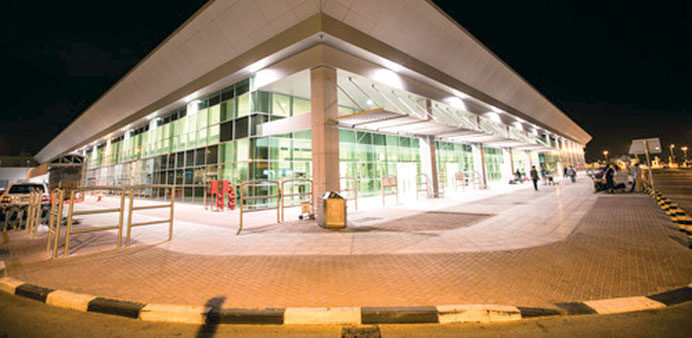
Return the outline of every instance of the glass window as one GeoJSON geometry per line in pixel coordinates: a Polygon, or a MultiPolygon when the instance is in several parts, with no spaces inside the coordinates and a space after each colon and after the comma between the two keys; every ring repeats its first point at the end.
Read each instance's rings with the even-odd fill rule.
{"type": "Polygon", "coordinates": [[[204,176],[205,168],[203,167],[198,167],[194,169],[194,173],[193,182],[195,185],[200,185],[204,184],[204,176]]]}
{"type": "Polygon", "coordinates": [[[218,125],[214,125],[209,127],[208,138],[208,144],[215,144],[219,142],[220,140],[220,134],[219,136],[220,130],[220,126],[218,125]]]}
{"type": "Polygon", "coordinates": [[[251,136],[257,135],[257,126],[268,121],[268,116],[263,114],[259,114],[251,116],[250,122],[250,126],[251,136]]]}
{"type": "Polygon", "coordinates": [[[214,145],[216,146],[211,146],[206,149],[206,163],[209,164],[216,164],[218,161],[218,146],[214,145]]]}
{"type": "Polygon", "coordinates": [[[250,82],[249,78],[244,80],[243,80],[235,84],[235,95],[238,96],[248,92],[250,88],[250,82]]]}
{"type": "Polygon", "coordinates": [[[187,185],[191,185],[193,182],[193,170],[191,169],[186,169],[184,172],[184,184],[187,185]]]}
{"type": "Polygon", "coordinates": [[[291,98],[290,96],[272,93],[272,115],[284,116],[287,117],[291,116],[291,98]]]}
{"type": "Polygon", "coordinates": [[[239,139],[248,137],[248,117],[244,117],[234,121],[235,125],[234,139],[239,139]]]}
{"type": "Polygon", "coordinates": [[[175,184],[178,185],[182,185],[183,183],[183,170],[181,169],[179,169],[175,171],[175,184]]]}
{"type": "Polygon", "coordinates": [[[194,151],[192,150],[190,150],[185,153],[186,160],[185,161],[185,167],[189,167],[193,166],[194,162],[194,151]]]}
{"type": "Polygon", "coordinates": [[[373,134],[373,144],[377,145],[382,146],[386,145],[386,139],[385,135],[381,134],[373,134]]]}
{"type": "Polygon", "coordinates": [[[357,132],[358,144],[372,144],[372,141],[371,134],[367,132],[361,132],[359,131],[357,132]]]}
{"type": "Polygon", "coordinates": [[[237,140],[234,144],[236,145],[235,150],[236,157],[236,161],[245,161],[249,160],[249,141],[246,137],[246,139],[237,140]]]}
{"type": "Polygon", "coordinates": [[[269,113],[269,93],[260,91],[252,92],[252,101],[251,112],[262,112],[269,113]]]}
{"type": "Polygon", "coordinates": [[[235,101],[236,100],[232,99],[231,100],[223,102],[220,106],[220,120],[223,121],[234,118],[235,116],[235,101]]]}
{"type": "Polygon", "coordinates": [[[217,92],[212,94],[209,96],[209,106],[213,106],[219,104],[220,100],[220,94],[221,93],[217,92]]]}
{"type": "Polygon", "coordinates": [[[356,142],[355,137],[355,131],[346,129],[339,129],[339,142],[342,143],[354,143],[356,142]]]}
{"type": "Polygon", "coordinates": [[[221,106],[217,104],[209,108],[209,125],[219,124],[220,120],[220,112],[221,106]]]}
{"type": "Polygon", "coordinates": [[[205,163],[205,148],[200,148],[195,150],[195,165],[204,165],[205,163]]]}
{"type": "Polygon", "coordinates": [[[234,98],[234,85],[232,85],[222,90],[221,95],[221,99],[222,101],[226,101],[234,98]]]}
{"type": "Polygon", "coordinates": [[[184,167],[184,154],[183,152],[179,152],[176,156],[176,168],[180,168],[184,167]]]}
{"type": "Polygon", "coordinates": [[[310,100],[294,97],[293,100],[293,115],[295,116],[308,113],[311,111],[311,107],[310,100]]]}
{"type": "Polygon", "coordinates": [[[251,143],[252,155],[253,160],[269,160],[268,147],[268,138],[264,137],[265,138],[257,138],[251,139],[251,143]]]}
{"type": "Polygon", "coordinates": [[[249,93],[245,93],[247,94],[239,95],[236,100],[237,104],[236,110],[237,114],[237,117],[241,117],[246,116],[250,113],[250,104],[249,93]]]}
{"type": "Polygon", "coordinates": [[[228,141],[233,139],[233,122],[235,121],[229,121],[222,123],[220,126],[220,140],[221,142],[228,141]]]}
{"type": "Polygon", "coordinates": [[[220,161],[223,163],[229,162],[233,162],[234,161],[233,154],[233,146],[234,146],[233,142],[228,142],[220,145],[220,161]]]}

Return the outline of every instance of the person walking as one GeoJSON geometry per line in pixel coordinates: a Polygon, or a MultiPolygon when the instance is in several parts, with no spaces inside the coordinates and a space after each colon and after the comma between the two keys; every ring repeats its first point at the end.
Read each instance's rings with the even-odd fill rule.
{"type": "Polygon", "coordinates": [[[630,191],[630,192],[634,192],[635,191],[638,178],[639,178],[640,172],[639,164],[638,163],[631,167],[631,173],[633,176],[632,183],[632,187],[630,191]]]}
{"type": "Polygon", "coordinates": [[[570,166],[567,173],[570,178],[573,184],[574,183],[576,182],[576,169],[572,166],[570,164],[570,166]]]}
{"type": "Polygon", "coordinates": [[[537,183],[539,179],[538,173],[535,166],[532,166],[532,168],[530,172],[530,176],[534,186],[534,188],[537,192],[538,189],[538,187],[537,183]]]}
{"type": "MultiPolygon", "coordinates": [[[[567,178],[569,174],[569,171],[567,166],[566,165],[563,169],[563,178],[567,178]]],[[[571,166],[570,167],[571,169],[571,166]]]]}

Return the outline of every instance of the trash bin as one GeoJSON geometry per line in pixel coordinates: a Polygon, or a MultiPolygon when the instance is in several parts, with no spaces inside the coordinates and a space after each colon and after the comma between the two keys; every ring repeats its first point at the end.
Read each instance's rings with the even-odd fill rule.
{"type": "Polygon", "coordinates": [[[335,228],[345,228],[347,220],[346,205],[346,199],[336,192],[327,192],[321,195],[317,204],[318,209],[317,216],[317,221],[318,225],[324,228],[334,229],[335,228]]]}

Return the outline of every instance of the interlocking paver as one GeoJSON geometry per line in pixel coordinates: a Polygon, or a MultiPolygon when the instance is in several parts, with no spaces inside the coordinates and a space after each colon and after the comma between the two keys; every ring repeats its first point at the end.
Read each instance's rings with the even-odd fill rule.
{"type": "MultiPolygon", "coordinates": [[[[352,306],[403,306],[472,303],[511,304],[526,306],[549,306],[553,303],[650,294],[686,285],[692,280],[692,252],[677,241],[683,237],[647,195],[592,195],[588,180],[577,184],[558,187],[541,187],[539,194],[527,189],[457,205],[449,204],[443,208],[446,212],[487,213],[496,215],[465,226],[431,230],[406,228],[402,231],[330,232],[291,232],[285,225],[267,226],[263,231],[225,238],[222,227],[182,226],[173,242],[154,245],[144,243],[126,250],[97,252],[54,261],[17,259],[8,266],[12,276],[41,286],[145,302],[188,304],[204,304],[209,298],[226,297],[225,307],[352,306]]],[[[5,245],[13,256],[30,253],[31,241],[13,243],[14,239],[5,245]]],[[[101,233],[89,240],[114,243],[111,234],[101,233]]],[[[407,210],[387,209],[380,212],[385,218],[407,210]]]]}

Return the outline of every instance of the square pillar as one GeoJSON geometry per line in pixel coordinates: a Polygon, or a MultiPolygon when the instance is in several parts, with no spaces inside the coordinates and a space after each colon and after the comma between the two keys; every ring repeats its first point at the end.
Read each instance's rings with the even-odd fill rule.
{"type": "Polygon", "coordinates": [[[438,166],[437,165],[435,141],[433,136],[423,136],[419,138],[419,143],[421,163],[421,172],[428,176],[429,192],[433,198],[439,198],[438,166]]]}
{"type": "MultiPolygon", "coordinates": [[[[338,117],[337,90],[337,74],[335,69],[323,65],[310,70],[311,110],[312,169],[313,191],[313,200],[317,203],[319,196],[328,191],[340,191],[339,143],[339,134],[337,125],[328,119],[338,117]]],[[[317,214],[318,218],[324,216],[317,214]]]]}

